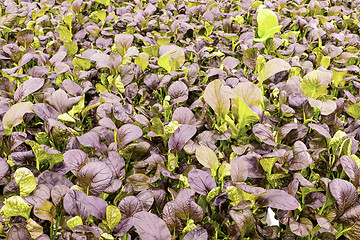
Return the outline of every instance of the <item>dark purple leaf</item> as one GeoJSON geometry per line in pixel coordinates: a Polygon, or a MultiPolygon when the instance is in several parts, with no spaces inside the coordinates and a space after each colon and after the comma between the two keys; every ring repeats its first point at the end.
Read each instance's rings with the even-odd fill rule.
{"type": "Polygon", "coordinates": [[[99,219],[105,220],[106,218],[106,209],[108,205],[108,203],[104,200],[101,198],[93,196],[86,196],[82,201],[82,205],[87,209],[90,214],[91,215],[99,219]]]}
{"type": "Polygon", "coordinates": [[[60,185],[64,185],[69,187],[70,188],[74,185],[71,181],[64,176],[60,174],[53,172],[47,171],[43,171],[38,177],[38,184],[44,184],[49,187],[50,190],[52,190],[55,186],[60,185]]]}
{"type": "Polygon", "coordinates": [[[329,131],[322,126],[317,124],[309,123],[311,124],[307,125],[316,131],[323,136],[329,139],[331,139],[331,135],[330,135],[329,131]]]}
{"type": "Polygon", "coordinates": [[[29,232],[26,227],[20,224],[15,224],[13,225],[12,225],[7,235],[7,238],[5,239],[12,240],[17,240],[21,239],[24,240],[28,240],[32,239],[32,238],[29,232]]]}
{"type": "Polygon", "coordinates": [[[230,164],[231,168],[230,169],[231,178],[234,183],[237,182],[243,182],[247,179],[248,175],[248,171],[247,164],[243,161],[241,157],[236,157],[232,159],[231,158],[230,164]]]}
{"type": "Polygon", "coordinates": [[[129,217],[129,218],[122,219],[119,223],[113,230],[113,232],[115,232],[114,236],[120,236],[118,237],[125,235],[133,226],[133,217],[129,217]]]}
{"type": "Polygon", "coordinates": [[[62,201],[64,197],[70,190],[71,189],[67,186],[63,185],[56,185],[51,191],[51,197],[52,201],[56,207],[61,201],[62,201]]]}
{"type": "Polygon", "coordinates": [[[282,190],[274,189],[269,189],[266,194],[263,195],[258,198],[258,204],[261,206],[266,206],[282,210],[294,210],[298,208],[299,204],[295,197],[292,196],[286,192],[282,190]]]}
{"type": "Polygon", "coordinates": [[[79,185],[85,189],[89,192],[89,194],[97,196],[101,194],[108,186],[110,186],[113,176],[112,175],[112,170],[105,163],[98,161],[88,163],[83,167],[82,167],[78,173],[78,177],[79,185]]]}
{"type": "Polygon", "coordinates": [[[143,210],[143,205],[141,201],[137,198],[134,196],[128,196],[123,199],[120,202],[118,206],[122,214],[122,219],[127,218],[134,216],[134,214],[143,210]]]}
{"type": "Polygon", "coordinates": [[[9,164],[2,158],[0,158],[0,180],[2,180],[7,174],[10,168],[9,164]]]}
{"type": "Polygon", "coordinates": [[[209,191],[216,187],[216,183],[209,173],[198,169],[192,169],[188,174],[188,182],[191,188],[201,195],[205,195],[206,196],[209,191]]]}
{"type": "Polygon", "coordinates": [[[253,214],[249,209],[243,209],[245,210],[233,211],[235,210],[230,210],[229,214],[236,224],[240,233],[240,236],[242,240],[246,234],[251,232],[255,227],[255,222],[253,214]]]}
{"type": "Polygon", "coordinates": [[[196,132],[196,128],[194,126],[188,125],[180,125],[171,136],[168,142],[168,145],[169,149],[174,149],[178,152],[180,152],[186,143],[187,142],[194,136],[196,132]]]}
{"type": "Polygon", "coordinates": [[[338,209],[338,214],[340,215],[348,208],[355,204],[358,199],[358,194],[354,185],[349,182],[345,180],[336,178],[329,183],[329,188],[330,192],[336,201],[338,209]]]}
{"type": "Polygon", "coordinates": [[[359,182],[359,168],[356,162],[350,157],[346,155],[342,155],[340,159],[340,164],[341,164],[344,171],[356,187],[358,186],[359,182]]]}

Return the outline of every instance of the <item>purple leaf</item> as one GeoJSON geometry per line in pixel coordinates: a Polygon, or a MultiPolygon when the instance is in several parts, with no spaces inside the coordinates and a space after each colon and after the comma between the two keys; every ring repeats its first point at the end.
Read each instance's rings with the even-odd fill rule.
{"type": "Polygon", "coordinates": [[[197,131],[195,127],[190,125],[180,125],[171,136],[168,142],[168,145],[169,149],[174,149],[178,152],[180,152],[186,143],[195,135],[196,131],[197,131]]]}
{"type": "Polygon", "coordinates": [[[158,217],[154,214],[147,212],[139,212],[139,213],[134,214],[133,221],[135,228],[141,239],[154,240],[170,240],[171,236],[170,232],[165,223],[162,219],[158,217]]]}

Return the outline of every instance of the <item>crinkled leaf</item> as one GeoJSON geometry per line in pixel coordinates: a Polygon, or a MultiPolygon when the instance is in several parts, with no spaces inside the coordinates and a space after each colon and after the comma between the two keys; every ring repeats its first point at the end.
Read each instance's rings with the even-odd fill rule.
{"type": "Polygon", "coordinates": [[[109,228],[111,229],[115,228],[120,221],[121,219],[121,214],[120,210],[116,206],[110,205],[106,208],[106,221],[109,228]]]}
{"type": "Polygon", "coordinates": [[[12,240],[18,240],[20,239],[25,240],[32,239],[32,238],[29,232],[26,227],[20,224],[16,224],[12,225],[7,235],[7,238],[5,239],[12,240]]]}
{"type": "Polygon", "coordinates": [[[134,214],[143,210],[143,205],[139,199],[134,196],[128,196],[126,197],[120,201],[118,207],[120,210],[123,218],[128,218],[134,216],[134,214]]]}
{"type": "Polygon", "coordinates": [[[75,176],[77,175],[79,170],[88,162],[88,157],[86,153],[79,149],[71,149],[67,151],[63,154],[63,155],[64,162],[66,165],[72,172],[75,176]]]}
{"type": "Polygon", "coordinates": [[[36,187],[36,182],[35,178],[33,174],[28,168],[22,167],[16,170],[14,174],[14,178],[17,184],[19,184],[20,190],[20,196],[27,196],[31,194],[36,187]]]}
{"type": "Polygon", "coordinates": [[[13,196],[7,199],[6,199],[4,207],[2,208],[4,215],[5,215],[9,217],[14,216],[21,216],[27,219],[29,219],[31,210],[31,207],[19,196],[13,196]]]}

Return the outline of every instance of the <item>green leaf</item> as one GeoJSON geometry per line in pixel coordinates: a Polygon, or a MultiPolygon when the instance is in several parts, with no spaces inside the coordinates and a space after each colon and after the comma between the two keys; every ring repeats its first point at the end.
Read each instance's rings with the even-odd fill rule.
{"type": "Polygon", "coordinates": [[[159,45],[152,45],[154,46],[150,46],[144,47],[142,48],[144,52],[148,54],[150,58],[153,57],[158,57],[159,45]]]}
{"type": "Polygon", "coordinates": [[[67,221],[67,225],[72,231],[75,226],[83,225],[83,222],[80,216],[76,216],[72,218],[67,221]]]}
{"type": "Polygon", "coordinates": [[[34,219],[29,218],[27,222],[27,223],[26,227],[30,234],[33,239],[35,239],[42,235],[43,233],[43,227],[33,220],[34,219]]]}
{"type": "Polygon", "coordinates": [[[347,113],[356,120],[360,119],[360,102],[357,103],[352,105],[347,109],[347,113]]]}
{"type": "Polygon", "coordinates": [[[272,59],[265,63],[265,65],[261,68],[258,76],[258,80],[261,82],[262,82],[274,75],[282,71],[286,71],[291,69],[291,66],[285,60],[278,58],[274,58],[276,59],[272,59]]]}
{"type": "Polygon", "coordinates": [[[313,70],[305,75],[301,84],[301,87],[305,95],[312,98],[316,99],[319,97],[327,94],[327,90],[328,86],[331,82],[332,74],[331,72],[326,72],[318,70],[313,70]]]}
{"type": "Polygon", "coordinates": [[[70,30],[72,27],[73,14],[71,13],[67,14],[63,19],[63,20],[70,30]]]}
{"type": "Polygon", "coordinates": [[[250,109],[240,97],[238,97],[236,104],[232,106],[237,114],[237,127],[239,130],[240,134],[244,134],[246,131],[246,130],[245,126],[259,121],[259,116],[250,109]]]}
{"type": "Polygon", "coordinates": [[[63,44],[67,49],[67,57],[73,56],[74,55],[78,52],[78,48],[77,44],[72,41],[64,41],[63,44]]]}
{"type": "Polygon", "coordinates": [[[137,58],[136,56],[134,63],[140,66],[143,71],[148,67],[149,63],[149,54],[145,52],[141,52],[137,58]]]}
{"type": "Polygon", "coordinates": [[[183,49],[182,48],[175,45],[167,45],[162,47],[167,47],[167,51],[158,59],[158,65],[162,67],[170,73],[171,70],[178,70],[185,62],[185,54],[183,49]]]}
{"type": "Polygon", "coordinates": [[[331,59],[328,57],[326,56],[322,58],[320,64],[321,65],[325,67],[327,69],[329,67],[331,59]]]}
{"type": "Polygon", "coordinates": [[[351,151],[352,141],[350,138],[346,138],[348,139],[345,139],[342,143],[340,147],[338,158],[339,156],[339,158],[344,155],[350,156],[351,155],[351,151]]]}
{"type": "Polygon", "coordinates": [[[110,5],[110,0],[96,0],[94,1],[102,4],[106,6],[110,5]]]}
{"type": "Polygon", "coordinates": [[[33,104],[30,102],[20,102],[11,106],[9,110],[5,113],[2,120],[3,126],[5,130],[9,130],[13,127],[18,125],[22,123],[23,119],[23,115],[26,113],[30,113],[33,112],[33,108],[32,110],[33,104]]]}
{"type": "Polygon", "coordinates": [[[67,113],[63,113],[65,114],[61,114],[58,116],[58,120],[66,122],[70,122],[74,123],[77,121],[67,113]]]}
{"type": "Polygon", "coordinates": [[[72,36],[73,36],[71,32],[66,25],[60,24],[62,25],[58,26],[59,37],[64,40],[72,41],[72,36]]]}
{"type": "MultiPolygon", "coordinates": [[[[344,77],[345,78],[347,74],[347,70],[341,71],[336,71],[335,69],[331,69],[331,70],[333,73],[332,80],[332,84],[333,82],[335,86],[338,87],[338,86],[342,87],[344,86],[346,81],[344,81],[344,77]]],[[[343,70],[342,68],[341,70],[343,70]]]]}
{"type": "Polygon", "coordinates": [[[209,203],[213,203],[212,202],[215,198],[216,197],[221,193],[221,191],[220,187],[215,187],[217,188],[214,188],[208,193],[206,197],[206,201],[209,203]]]}
{"type": "Polygon", "coordinates": [[[272,168],[277,161],[278,161],[278,157],[274,157],[272,158],[264,158],[260,160],[260,164],[264,170],[265,171],[270,174],[271,174],[271,172],[272,168]]]}
{"type": "Polygon", "coordinates": [[[196,153],[195,154],[197,159],[203,166],[211,169],[212,175],[212,176],[216,176],[217,168],[218,170],[219,163],[218,159],[216,155],[209,147],[204,146],[200,146],[196,149],[196,153]]]}
{"type": "Polygon", "coordinates": [[[47,220],[51,222],[53,224],[55,224],[56,209],[54,205],[49,201],[45,200],[41,200],[43,201],[36,202],[34,208],[34,215],[39,218],[43,220],[47,220]]]}
{"type": "Polygon", "coordinates": [[[219,180],[222,180],[224,177],[232,175],[230,173],[230,171],[231,167],[229,163],[223,161],[220,166],[218,170],[218,174],[219,180]]]}
{"type": "Polygon", "coordinates": [[[52,169],[54,165],[58,163],[63,161],[63,155],[60,153],[53,154],[51,153],[46,152],[39,144],[33,141],[26,141],[25,143],[31,146],[32,149],[36,158],[36,164],[38,171],[44,165],[50,169],[52,169]]]}
{"type": "Polygon", "coordinates": [[[6,198],[5,204],[2,209],[3,214],[8,217],[15,216],[21,216],[27,219],[29,219],[31,210],[31,206],[30,206],[19,196],[13,196],[7,199],[6,198]]]}
{"type": "Polygon", "coordinates": [[[330,148],[332,148],[333,155],[334,154],[335,154],[338,148],[342,141],[346,136],[346,133],[340,130],[338,130],[334,135],[330,141],[329,144],[330,148]]]}
{"type": "Polygon", "coordinates": [[[283,27],[281,25],[279,26],[277,17],[275,13],[272,10],[263,8],[257,11],[258,34],[259,38],[260,39],[254,39],[254,41],[263,43],[269,38],[270,38],[274,37],[275,33],[281,31],[279,30],[283,27]]]}
{"type": "Polygon", "coordinates": [[[233,99],[235,99],[235,100],[239,97],[241,97],[247,105],[252,105],[257,106],[260,104],[261,100],[261,90],[258,85],[255,84],[250,82],[239,82],[235,87],[233,93],[233,99]]]}
{"type": "Polygon", "coordinates": [[[208,84],[204,92],[204,98],[207,104],[209,104],[212,109],[214,110],[215,114],[220,116],[224,115],[228,113],[230,108],[230,98],[229,94],[221,81],[219,80],[214,80],[208,84]]]}
{"type": "Polygon", "coordinates": [[[72,109],[68,111],[68,114],[72,117],[74,117],[75,114],[79,113],[84,109],[85,105],[85,95],[84,93],[78,103],[71,108],[72,109]]]}
{"type": "Polygon", "coordinates": [[[91,61],[88,59],[83,59],[75,57],[72,62],[72,63],[74,67],[78,67],[82,70],[85,71],[89,69],[90,69],[91,65],[91,61]]]}
{"type": "Polygon", "coordinates": [[[226,192],[228,193],[228,199],[231,201],[231,205],[234,206],[238,205],[241,201],[243,201],[248,200],[252,202],[252,204],[255,204],[256,199],[260,196],[259,195],[251,194],[244,191],[238,187],[236,186],[231,186],[226,188],[226,192]]]}
{"type": "Polygon", "coordinates": [[[109,205],[106,209],[106,221],[109,228],[111,229],[115,228],[120,221],[121,219],[121,213],[118,207],[111,205],[109,205]]]}
{"type": "Polygon", "coordinates": [[[16,183],[19,184],[20,190],[20,196],[28,196],[35,190],[36,186],[36,182],[35,178],[33,174],[28,168],[22,167],[20,168],[18,168],[14,174],[14,178],[16,183]]]}

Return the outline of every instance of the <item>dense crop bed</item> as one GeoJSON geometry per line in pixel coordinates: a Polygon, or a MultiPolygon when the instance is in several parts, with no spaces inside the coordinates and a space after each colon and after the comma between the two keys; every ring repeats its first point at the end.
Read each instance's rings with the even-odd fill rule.
{"type": "Polygon", "coordinates": [[[316,1],[190,0],[65,0],[32,1],[2,0],[0,7],[0,62],[1,66],[0,91],[0,191],[0,237],[13,240],[96,239],[190,240],[221,239],[360,239],[359,159],[358,144],[360,137],[359,65],[360,33],[360,2],[347,0],[316,1]]]}

